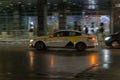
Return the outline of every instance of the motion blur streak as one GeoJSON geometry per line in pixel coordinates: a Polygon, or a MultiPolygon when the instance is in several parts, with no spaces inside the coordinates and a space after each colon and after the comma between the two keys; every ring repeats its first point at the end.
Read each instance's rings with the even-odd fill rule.
{"type": "Polygon", "coordinates": [[[50,55],[50,66],[53,70],[54,66],[54,55],[50,55]]]}
{"type": "Polygon", "coordinates": [[[97,55],[94,53],[93,52],[90,56],[90,65],[97,65],[97,55]]]}
{"type": "Polygon", "coordinates": [[[29,51],[28,56],[29,54],[29,58],[30,70],[34,70],[34,55],[33,51],[29,51]]]}

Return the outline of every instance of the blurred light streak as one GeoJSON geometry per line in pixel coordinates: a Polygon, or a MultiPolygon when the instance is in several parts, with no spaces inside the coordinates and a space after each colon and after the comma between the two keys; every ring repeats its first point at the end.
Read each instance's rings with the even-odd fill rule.
{"type": "Polygon", "coordinates": [[[97,70],[99,65],[98,60],[98,55],[96,53],[92,53],[90,56],[90,57],[89,61],[91,66],[93,67],[92,70],[95,71],[97,70]]]}
{"type": "Polygon", "coordinates": [[[109,67],[109,63],[111,62],[110,51],[106,49],[105,49],[102,51],[103,55],[103,61],[104,63],[102,67],[106,69],[110,68],[109,67]]]}
{"type": "Polygon", "coordinates": [[[90,57],[90,64],[93,65],[97,65],[97,56],[95,54],[91,54],[90,57]]]}
{"type": "Polygon", "coordinates": [[[34,68],[34,52],[33,51],[29,51],[28,56],[29,54],[29,58],[30,70],[33,70],[34,68]]]}
{"type": "Polygon", "coordinates": [[[53,70],[55,62],[54,61],[54,55],[50,55],[50,68],[52,68],[53,70]]]}

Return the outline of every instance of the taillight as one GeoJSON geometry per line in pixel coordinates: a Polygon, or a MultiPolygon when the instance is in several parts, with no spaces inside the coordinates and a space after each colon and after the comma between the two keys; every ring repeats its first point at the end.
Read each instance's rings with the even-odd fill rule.
{"type": "Polygon", "coordinates": [[[96,41],[96,38],[94,37],[88,37],[88,39],[95,41],[96,41]]]}

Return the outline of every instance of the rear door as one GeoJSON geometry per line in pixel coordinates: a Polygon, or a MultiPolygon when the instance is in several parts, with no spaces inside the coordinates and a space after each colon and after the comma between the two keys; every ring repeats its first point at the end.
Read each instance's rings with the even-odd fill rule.
{"type": "Polygon", "coordinates": [[[67,31],[62,31],[58,32],[52,35],[54,36],[50,38],[46,41],[46,46],[51,47],[64,47],[69,41],[70,40],[68,36],[69,34],[69,32],[67,31]]]}

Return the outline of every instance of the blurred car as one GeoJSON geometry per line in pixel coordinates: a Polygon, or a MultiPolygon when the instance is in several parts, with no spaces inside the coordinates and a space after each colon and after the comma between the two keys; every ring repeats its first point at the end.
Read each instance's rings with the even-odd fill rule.
{"type": "Polygon", "coordinates": [[[86,49],[87,48],[92,48],[96,46],[97,46],[97,40],[95,36],[86,35],[80,32],[81,31],[71,30],[62,30],[57,32],[56,32],[51,35],[47,36],[41,36],[30,40],[29,45],[29,47],[32,47],[37,49],[38,50],[42,50],[50,47],[54,47],[57,48],[55,47],[64,48],[74,48],[80,51],[82,51],[86,49]]]}
{"type": "Polygon", "coordinates": [[[106,46],[114,47],[115,48],[119,48],[120,46],[120,32],[116,32],[116,33],[110,35],[106,37],[105,38],[105,42],[106,46]]]}

